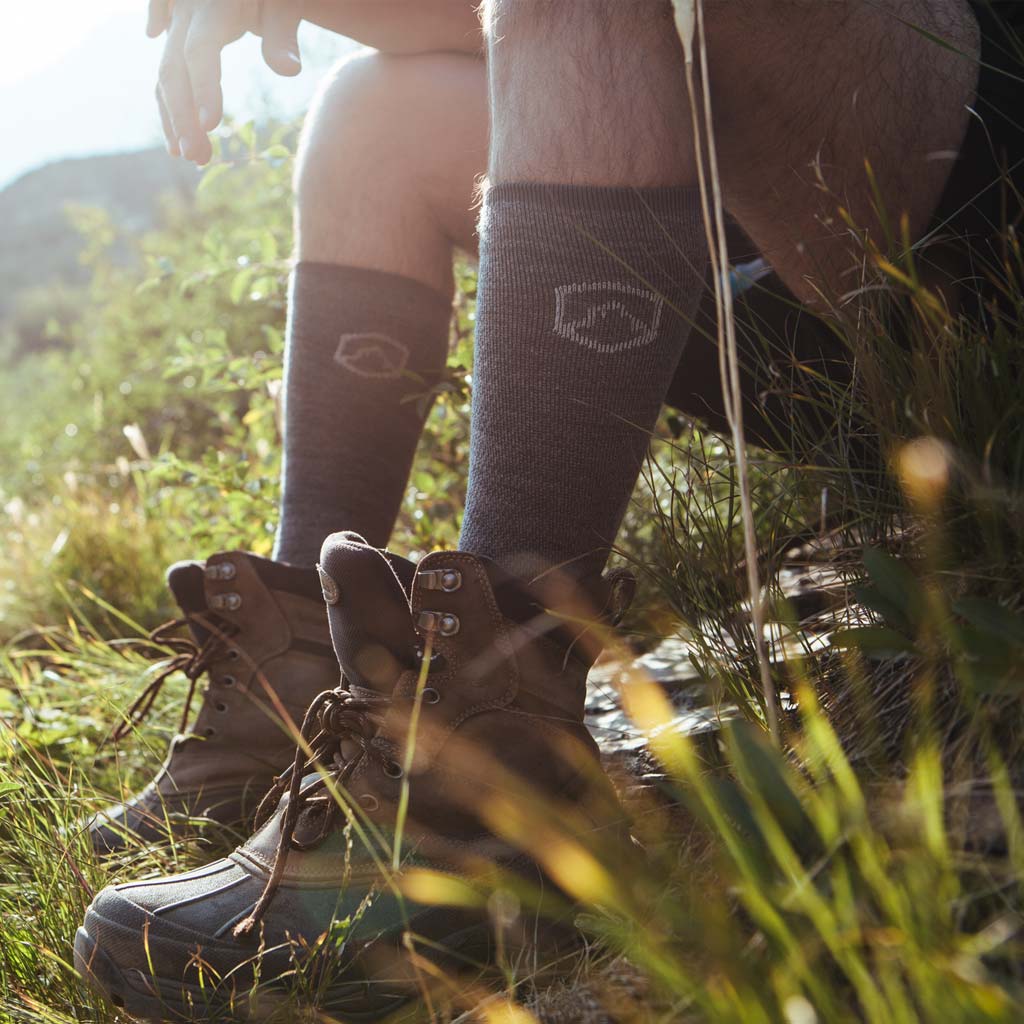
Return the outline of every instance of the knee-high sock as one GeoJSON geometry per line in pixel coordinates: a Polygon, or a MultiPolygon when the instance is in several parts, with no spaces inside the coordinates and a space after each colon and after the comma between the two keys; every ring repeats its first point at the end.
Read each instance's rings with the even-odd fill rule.
{"type": "Polygon", "coordinates": [[[636,189],[503,183],[488,190],[483,214],[473,398],[469,491],[460,547],[490,557],[524,577],[558,564],[584,576],[603,567],[645,457],[651,431],[680,356],[705,279],[707,252],[696,190],[685,188],[636,189]]]}
{"type": "Polygon", "coordinates": [[[274,557],[290,564],[314,565],[325,536],[339,530],[354,530],[378,547],[386,545],[397,516],[429,402],[427,398],[445,365],[451,310],[450,298],[415,280],[377,271],[304,261],[296,266],[292,277],[285,375],[284,471],[280,519],[274,557]]]}

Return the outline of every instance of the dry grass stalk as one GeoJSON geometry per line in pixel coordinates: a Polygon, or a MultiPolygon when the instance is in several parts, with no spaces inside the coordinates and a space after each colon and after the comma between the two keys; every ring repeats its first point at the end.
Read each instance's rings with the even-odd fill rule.
{"type": "Polygon", "coordinates": [[[773,739],[779,743],[777,700],[767,649],[756,536],[745,442],[740,374],[732,291],[726,285],[729,262],[725,229],[724,207],[714,131],[702,0],[674,0],[676,27],[684,50],[700,191],[713,275],[716,302],[719,361],[724,406],[732,437],[739,485],[752,621],[767,723],[773,739]],[[699,46],[703,111],[698,104],[694,71],[694,45],[699,46]]]}

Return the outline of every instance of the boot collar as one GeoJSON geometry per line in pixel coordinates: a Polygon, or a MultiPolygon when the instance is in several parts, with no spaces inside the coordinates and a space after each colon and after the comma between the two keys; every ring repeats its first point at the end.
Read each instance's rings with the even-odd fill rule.
{"type": "Polygon", "coordinates": [[[509,706],[519,697],[530,696],[555,715],[581,720],[586,674],[608,639],[609,630],[621,619],[631,601],[636,582],[630,573],[617,572],[583,581],[553,575],[532,586],[512,576],[489,559],[462,552],[437,552],[428,555],[418,564],[411,595],[413,621],[424,642],[445,667],[438,686],[449,684],[442,697],[452,708],[444,714],[455,724],[486,707],[509,706]],[[547,649],[538,657],[540,646],[547,649]]]}

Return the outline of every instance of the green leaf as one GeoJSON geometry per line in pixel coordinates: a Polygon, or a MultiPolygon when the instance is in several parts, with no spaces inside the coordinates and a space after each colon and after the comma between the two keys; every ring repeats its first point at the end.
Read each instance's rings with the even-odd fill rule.
{"type": "Polygon", "coordinates": [[[1008,693],[1020,689],[1024,684],[1024,680],[1016,666],[1010,664],[1004,659],[995,658],[978,660],[968,659],[960,659],[957,663],[957,677],[965,684],[969,684],[978,692],[984,694],[1008,693]]]}
{"type": "Polygon", "coordinates": [[[230,301],[235,305],[240,305],[245,296],[250,282],[254,275],[254,268],[245,268],[235,275],[232,281],[229,294],[230,301]]]}
{"type": "Polygon", "coordinates": [[[197,193],[202,193],[207,190],[230,169],[231,165],[225,162],[213,164],[206,170],[201,179],[197,188],[197,193]]]}
{"type": "Polygon", "coordinates": [[[913,642],[900,632],[890,628],[879,626],[865,626],[836,631],[831,638],[832,646],[841,649],[857,649],[866,656],[876,658],[891,657],[913,653],[915,649],[913,642]]]}
{"type": "Polygon", "coordinates": [[[927,604],[924,589],[920,581],[904,563],[878,549],[865,548],[863,555],[864,565],[873,586],[860,588],[861,600],[893,625],[908,632],[914,632],[921,624],[927,604]]]}
{"type": "MultiPolygon", "coordinates": [[[[721,810],[735,830],[748,839],[761,839],[761,834],[744,792],[734,779],[709,775],[703,779],[701,784],[714,794],[715,803],[721,810]]],[[[708,820],[703,812],[699,812],[708,820]]]]}
{"type": "Polygon", "coordinates": [[[1008,609],[994,600],[981,598],[965,598],[955,603],[953,607],[954,612],[980,631],[1004,643],[1009,643],[1018,646],[1024,646],[1024,617],[1008,609]]]}
{"type": "Polygon", "coordinates": [[[275,168],[282,166],[290,159],[291,153],[287,147],[281,144],[275,144],[264,150],[260,155],[261,157],[270,167],[275,168]]]}
{"type": "Polygon", "coordinates": [[[256,146],[256,131],[254,121],[249,121],[238,127],[235,133],[236,137],[243,146],[251,153],[255,152],[256,146]]]}
{"type": "Polygon", "coordinates": [[[279,251],[277,241],[273,233],[266,231],[260,237],[260,260],[265,264],[269,264],[273,263],[278,259],[279,251]]]}
{"type": "Polygon", "coordinates": [[[1003,693],[1018,690],[1024,683],[1020,645],[1008,639],[1005,635],[967,624],[960,627],[957,636],[960,653],[955,662],[958,679],[982,693],[1003,693]]]}
{"type": "Polygon", "coordinates": [[[814,828],[804,811],[791,783],[791,770],[781,754],[772,746],[763,730],[746,721],[737,721],[729,727],[726,734],[732,760],[744,785],[760,794],[778,824],[794,846],[804,846],[814,835],[814,828]]]}

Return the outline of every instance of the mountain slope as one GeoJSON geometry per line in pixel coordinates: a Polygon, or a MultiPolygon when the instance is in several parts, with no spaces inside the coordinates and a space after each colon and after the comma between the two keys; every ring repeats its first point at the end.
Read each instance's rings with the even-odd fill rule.
{"type": "Polygon", "coordinates": [[[186,198],[194,193],[199,174],[184,162],[172,159],[160,148],[136,152],[63,160],[29,172],[0,192],[0,224],[4,224],[4,237],[0,252],[0,320],[13,311],[18,295],[36,286],[60,283],[73,285],[86,282],[88,276],[78,260],[84,243],[68,221],[68,204],[94,206],[105,210],[115,223],[134,236],[155,227],[162,197],[170,191],[186,198]]]}

